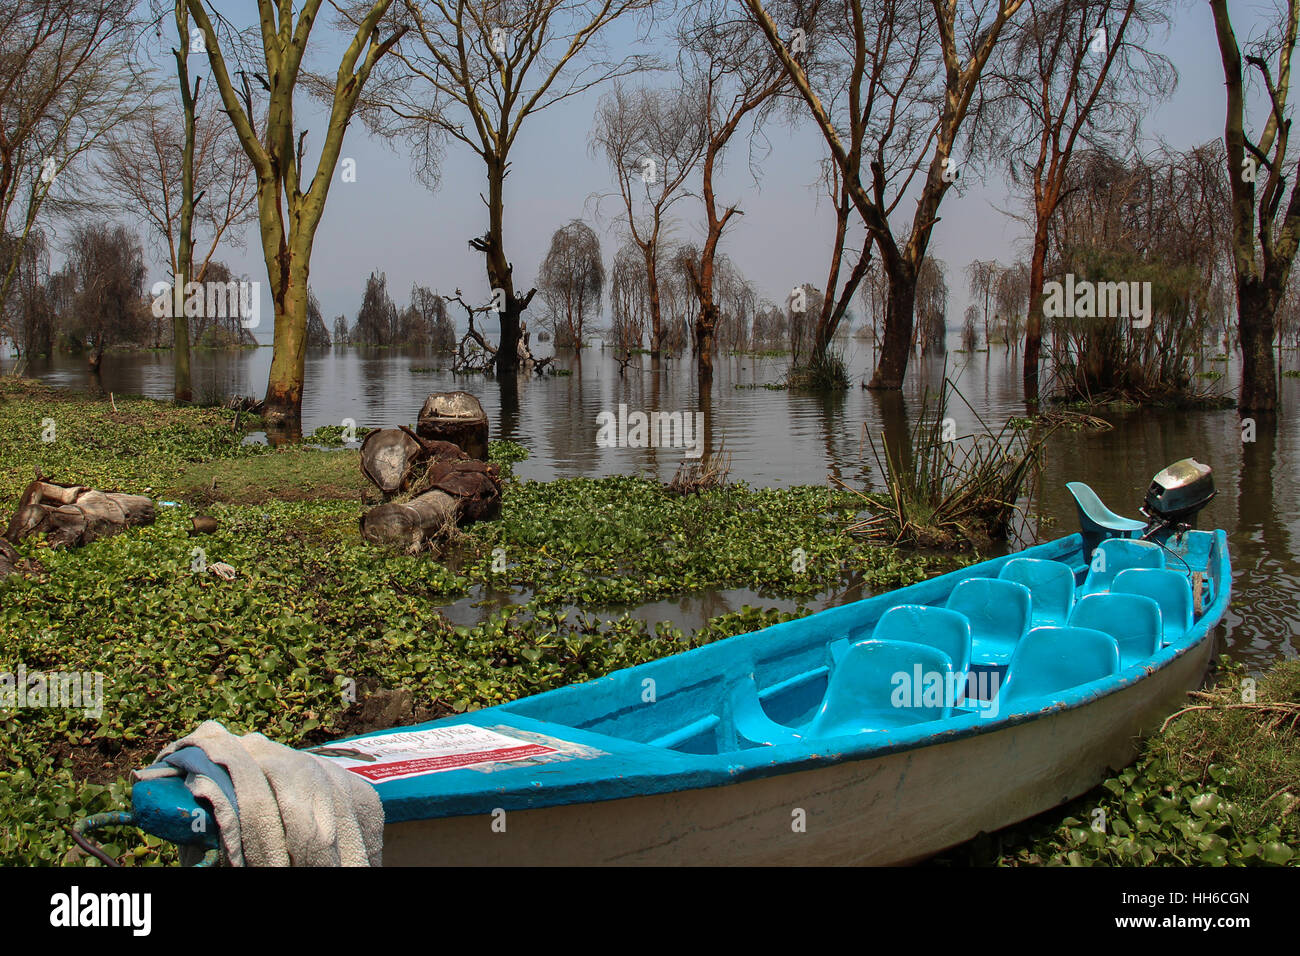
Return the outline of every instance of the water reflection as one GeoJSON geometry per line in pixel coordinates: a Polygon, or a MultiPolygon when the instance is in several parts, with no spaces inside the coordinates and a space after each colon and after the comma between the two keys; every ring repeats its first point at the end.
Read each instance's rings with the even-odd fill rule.
{"type": "MultiPolygon", "coordinates": [[[[1011,416],[1024,414],[1017,354],[999,350],[915,359],[903,392],[873,393],[856,386],[870,371],[872,356],[866,349],[851,350],[849,360],[856,387],[830,397],[761,388],[781,381],[786,361],[779,357],[732,356],[718,359],[712,383],[702,392],[689,359],[634,357],[622,374],[612,352],[591,349],[579,360],[566,353],[555,364],[570,375],[546,375],[504,384],[483,376],[451,376],[449,356],[416,351],[341,349],[309,352],[302,424],[304,432],[351,417],[361,428],[412,423],[430,391],[465,389],[480,398],[492,424],[492,437],[519,441],[533,452],[516,470],[525,479],[646,473],[669,481],[682,461],[681,449],[600,447],[596,446],[597,415],[626,403],[630,410],[705,413],[705,447],[731,454],[732,475],[755,486],[824,485],[829,474],[882,487],[862,430],[879,442],[882,433],[900,456],[910,454],[908,438],[928,389],[932,397],[947,372],[975,410],[956,400],[947,409],[961,435],[978,426],[977,414],[995,428],[1011,416]]],[[[1064,482],[1083,479],[1117,512],[1134,516],[1153,474],[1170,462],[1191,455],[1214,466],[1219,495],[1201,515],[1201,527],[1223,527],[1229,532],[1234,566],[1234,600],[1225,625],[1225,649],[1255,667],[1279,655],[1293,657],[1300,653],[1300,566],[1291,543],[1296,538],[1300,428],[1295,417],[1257,420],[1253,442],[1244,442],[1236,412],[1141,409],[1107,416],[1116,427],[1105,433],[1058,431],[1050,441],[1039,496],[1034,506],[1049,537],[1074,531],[1074,508],[1064,482]]],[[[172,386],[169,352],[106,355],[96,382],[80,357],[63,356],[30,365],[28,374],[62,386],[169,399],[172,386]]],[[[264,348],[239,352],[194,352],[193,377],[196,398],[262,394],[272,352],[264,348]]],[[[664,603],[662,613],[686,627],[713,597],[664,603]]],[[[1282,379],[1283,408],[1300,406],[1300,379],[1282,379]]],[[[1206,366],[1236,378],[1235,370],[1211,361],[1206,366]]],[[[1296,367],[1296,353],[1285,353],[1284,368],[1296,367]]],[[[737,606],[729,592],[716,598],[728,607],[737,606]]]]}

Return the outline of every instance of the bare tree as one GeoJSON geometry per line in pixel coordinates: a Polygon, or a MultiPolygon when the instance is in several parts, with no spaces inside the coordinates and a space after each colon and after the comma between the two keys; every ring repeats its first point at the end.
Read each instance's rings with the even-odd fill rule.
{"type": "Polygon", "coordinates": [[[917,321],[914,340],[922,355],[946,351],[946,315],[949,291],[946,280],[946,267],[943,261],[928,255],[923,261],[917,277],[916,290],[916,307],[917,321]]]}
{"type": "Polygon", "coordinates": [[[600,314],[605,280],[605,273],[598,236],[586,223],[575,219],[553,234],[548,253],[539,270],[538,288],[548,308],[548,318],[555,336],[555,348],[568,347],[578,350],[583,347],[586,317],[600,314]]]}
{"type": "MultiPolygon", "coordinates": [[[[638,242],[629,239],[617,252],[610,270],[609,281],[611,305],[611,344],[617,349],[629,352],[641,348],[651,313],[650,305],[651,293],[644,251],[638,242]]],[[[658,343],[658,333],[652,330],[652,342],[658,343]]]]}
{"type": "Polygon", "coordinates": [[[962,349],[968,353],[976,350],[979,342],[978,322],[981,314],[979,307],[973,304],[968,304],[963,314],[963,323],[961,335],[962,349]]]}
{"type": "MultiPolygon", "coordinates": [[[[617,190],[622,203],[621,217],[631,241],[641,254],[646,288],[652,358],[660,356],[663,325],[659,273],[671,231],[670,207],[690,195],[686,187],[701,158],[706,140],[699,104],[699,90],[683,86],[677,89],[628,88],[618,81],[599,101],[591,135],[591,150],[602,152],[617,177],[617,190]]],[[[625,263],[622,283],[631,276],[625,263]]]]}
{"type": "Polygon", "coordinates": [[[877,247],[889,283],[884,338],[869,388],[901,389],[909,359],[914,325],[916,284],[942,200],[959,173],[953,150],[989,59],[1007,24],[1025,0],[993,0],[968,4],[946,0],[830,0],[827,10],[814,0],[775,0],[773,7],[807,39],[806,53],[798,53],[783,39],[762,0],[745,0],[828,144],[849,195],[877,247]],[[909,232],[901,242],[891,227],[890,215],[905,194],[917,196],[909,232]],[[849,27],[818,34],[821,17],[849,27]],[[918,194],[907,192],[924,168],[918,194]]]}
{"type": "Polygon", "coordinates": [[[1155,30],[1169,25],[1169,0],[1025,0],[1025,10],[1009,28],[989,66],[981,134],[971,138],[972,151],[983,151],[1005,166],[1012,180],[1027,192],[1031,207],[1033,236],[1030,263],[1030,296],[1023,362],[1024,395],[1028,402],[1038,401],[1042,308],[1049,224],[1060,202],[1075,147],[1120,148],[1136,141],[1144,102],[1174,89],[1178,75],[1169,59],[1147,46],[1155,30]]]}
{"type": "Polygon", "coordinates": [[[351,339],[356,344],[378,346],[398,345],[399,317],[397,308],[387,291],[386,274],[382,272],[372,272],[367,280],[361,305],[352,330],[351,339]]]}
{"type": "Polygon", "coordinates": [[[755,132],[777,102],[777,95],[789,85],[786,73],[779,60],[771,54],[761,34],[743,14],[738,0],[695,0],[679,26],[680,68],[684,86],[696,90],[704,128],[704,147],[700,157],[701,193],[705,214],[705,236],[697,257],[683,260],[699,303],[692,333],[700,381],[711,380],[718,308],[714,298],[714,271],[719,243],[732,217],[741,213],[737,202],[721,208],[715,191],[715,177],[720,171],[729,144],[747,120],[755,132]]]}
{"type": "Polygon", "coordinates": [[[610,25],[628,16],[650,11],[652,0],[524,0],[506,5],[492,0],[403,0],[402,16],[412,25],[412,36],[389,65],[387,81],[366,104],[365,120],[383,133],[406,136],[414,147],[417,172],[431,184],[437,184],[439,151],[447,140],[463,143],[485,162],[487,181],[487,230],[469,241],[472,248],[484,255],[487,276],[499,317],[500,337],[490,360],[500,378],[514,377],[520,365],[521,317],[536,290],[520,295],[513,281],[513,268],[505,249],[505,185],[516,140],[527,119],[598,84],[643,69],[650,59],[638,53],[614,60],[604,58],[598,41],[610,25]]]}
{"type": "Polygon", "coordinates": [[[31,229],[26,241],[20,245],[16,240],[6,237],[0,240],[0,263],[8,262],[11,254],[19,259],[14,266],[10,294],[4,303],[4,315],[0,316],[0,325],[20,357],[50,354],[53,345],[56,314],[49,286],[51,281],[49,248],[44,232],[39,227],[31,229]]]}
{"type": "Polygon", "coordinates": [[[143,297],[145,273],[143,250],[136,238],[121,225],[88,224],[77,227],[71,232],[68,251],[68,266],[77,283],[75,304],[78,337],[82,338],[90,348],[89,367],[92,372],[99,372],[105,351],[112,345],[132,340],[143,326],[146,310],[143,297]]]}
{"type": "Polygon", "coordinates": [[[993,299],[995,282],[1001,268],[996,259],[984,260],[975,259],[965,268],[968,281],[968,293],[978,301],[982,322],[985,347],[989,346],[989,332],[990,307],[993,299]]]}
{"type": "Polygon", "coordinates": [[[132,0],[7,0],[0,8],[0,234],[8,238],[6,259],[0,263],[0,307],[4,303],[22,258],[22,249],[46,207],[57,213],[85,206],[81,175],[90,156],[108,131],[134,110],[143,86],[131,68],[129,49],[134,29],[132,0]]]}
{"type": "Polygon", "coordinates": [[[1225,0],[1210,0],[1227,88],[1225,129],[1226,167],[1231,189],[1233,259],[1238,305],[1238,332],[1243,359],[1242,382],[1237,404],[1240,412],[1272,412],[1277,408],[1278,386],[1273,359],[1276,312],[1284,294],[1300,239],[1300,192],[1296,184],[1295,163],[1287,155],[1291,119],[1288,112],[1291,62],[1300,23],[1300,0],[1286,0],[1279,11],[1280,21],[1248,49],[1244,61],[1258,72],[1270,107],[1254,140],[1247,134],[1243,60],[1225,0]],[[1285,196],[1288,176],[1292,179],[1289,196],[1285,196]]]}
{"type": "Polygon", "coordinates": [[[295,15],[293,3],[257,0],[265,75],[239,70],[239,85],[227,65],[222,43],[235,44],[229,36],[223,42],[202,0],[186,0],[190,13],[203,36],[212,74],[226,111],[256,174],[259,229],[275,313],[274,348],[264,402],[264,416],[273,424],[300,424],[307,326],[307,298],[311,250],[342,147],[344,134],[360,95],[375,66],[401,37],[401,27],[385,38],[380,34],[380,22],[393,0],[375,0],[354,13],[354,29],[341,56],[335,79],[322,91],[330,111],[315,172],[307,174],[303,166],[307,131],[296,128],[295,97],[311,32],[316,23],[323,0],[304,0],[295,15]],[[254,79],[266,89],[268,101],[259,133],[251,83],[254,79]]]}

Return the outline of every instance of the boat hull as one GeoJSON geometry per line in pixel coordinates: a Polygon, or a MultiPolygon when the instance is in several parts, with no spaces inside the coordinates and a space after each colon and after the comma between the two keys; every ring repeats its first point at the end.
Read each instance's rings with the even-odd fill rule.
{"type": "Polygon", "coordinates": [[[1215,641],[1210,633],[1140,679],[1073,707],[1036,714],[1021,722],[941,742],[738,783],[620,799],[395,823],[385,827],[385,865],[896,865],[919,861],[985,832],[1001,829],[1080,796],[1135,758],[1139,743],[1204,679],[1215,641]]]}

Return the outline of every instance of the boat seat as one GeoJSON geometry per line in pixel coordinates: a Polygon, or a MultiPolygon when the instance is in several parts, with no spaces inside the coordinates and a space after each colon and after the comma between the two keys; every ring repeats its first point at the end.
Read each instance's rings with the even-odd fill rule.
{"type": "Polygon", "coordinates": [[[1126,539],[1108,539],[1101,542],[1091,554],[1089,567],[1083,590],[1085,594],[1109,591],[1117,575],[1128,569],[1162,569],[1166,566],[1164,552],[1158,545],[1126,539]]]}
{"type": "Polygon", "coordinates": [[[738,680],[732,687],[727,701],[727,716],[731,719],[722,721],[736,734],[734,750],[760,746],[773,746],[802,739],[799,732],[770,718],[762,706],[754,676],[750,674],[738,680]]]}
{"type": "Polygon", "coordinates": [[[1023,585],[1010,580],[987,578],[968,578],[955,586],[946,603],[947,608],[965,616],[969,624],[972,641],[971,661],[980,664],[1008,664],[1016,646],[1029,628],[1032,610],[1031,592],[1023,585]]]}
{"type": "Polygon", "coordinates": [[[947,609],[923,605],[899,605],[889,609],[883,614],[872,635],[872,640],[910,643],[932,647],[948,655],[956,679],[955,686],[959,692],[963,691],[970,666],[971,650],[971,634],[969,622],[963,615],[947,609]]]}
{"type": "Polygon", "coordinates": [[[1117,576],[1111,589],[1115,593],[1142,595],[1153,599],[1160,607],[1163,629],[1163,644],[1168,645],[1180,641],[1193,626],[1193,600],[1191,586],[1187,578],[1183,573],[1170,569],[1132,569],[1123,571],[1117,576]]]}
{"type": "Polygon", "coordinates": [[[1067,566],[1057,561],[1031,558],[1015,558],[1003,566],[998,578],[1022,584],[1030,590],[1032,598],[1031,615],[1031,626],[1059,626],[1067,624],[1075,601],[1075,583],[1074,572],[1067,566]]]}
{"type": "Polygon", "coordinates": [[[811,721],[799,731],[805,738],[826,738],[882,730],[945,718],[951,715],[954,678],[951,661],[946,654],[932,647],[906,642],[867,640],[852,645],[832,673],[822,705],[811,721]],[[914,694],[904,693],[897,695],[903,702],[896,701],[896,688],[907,688],[898,681],[898,675],[906,675],[908,683],[913,679],[919,664],[923,685],[934,677],[942,686],[942,699],[937,706],[919,705],[924,688],[914,688],[914,694]]]}
{"type": "Polygon", "coordinates": [[[1017,645],[1000,698],[1003,710],[1020,701],[1052,695],[1118,673],[1120,666],[1119,651],[1115,640],[1104,632],[1089,628],[1068,626],[1035,628],[1017,645]]]}
{"type": "Polygon", "coordinates": [[[1084,596],[1073,610],[1069,620],[1069,625],[1102,631],[1115,639],[1119,649],[1121,668],[1150,658],[1160,649],[1163,630],[1161,609],[1157,602],[1143,594],[1112,592],[1084,596]]]}
{"type": "Polygon", "coordinates": [[[1103,540],[1111,538],[1128,538],[1143,531],[1146,526],[1140,521],[1123,517],[1107,509],[1093,489],[1085,483],[1076,481],[1065,485],[1075,499],[1079,525],[1086,547],[1090,550],[1103,540]]]}

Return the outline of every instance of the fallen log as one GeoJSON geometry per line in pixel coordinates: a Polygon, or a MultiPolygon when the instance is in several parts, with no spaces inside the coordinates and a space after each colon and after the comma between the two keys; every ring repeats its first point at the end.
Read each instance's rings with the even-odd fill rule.
{"type": "Polygon", "coordinates": [[[457,527],[497,517],[501,508],[499,471],[496,466],[473,460],[433,462],[420,478],[421,493],[405,502],[387,502],[376,506],[361,516],[360,528],[363,539],[373,544],[399,546],[409,553],[415,553],[450,536],[457,527]]]}
{"type": "Polygon", "coordinates": [[[489,426],[487,416],[478,400],[472,394],[462,391],[429,394],[419,414],[416,427],[419,436],[426,439],[450,442],[460,447],[471,458],[486,461],[488,457],[489,426]]]}
{"type": "Polygon", "coordinates": [[[45,533],[50,547],[75,547],[119,532],[131,527],[153,523],[155,516],[153,501],[145,496],[107,492],[76,485],[63,485],[39,478],[26,488],[5,532],[5,538],[14,544],[31,535],[45,533]]]}

